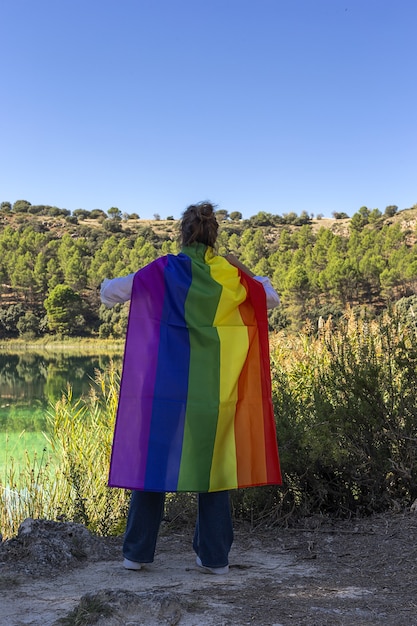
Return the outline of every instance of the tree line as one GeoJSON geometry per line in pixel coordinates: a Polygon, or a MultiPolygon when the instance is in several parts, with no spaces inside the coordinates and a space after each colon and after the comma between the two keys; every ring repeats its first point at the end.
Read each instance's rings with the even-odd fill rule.
{"type": "MultiPolygon", "coordinates": [[[[108,310],[100,304],[98,287],[104,278],[128,274],[137,270],[161,255],[179,252],[177,221],[170,216],[163,222],[158,215],[154,221],[143,224],[136,214],[124,215],[116,206],[105,212],[99,209],[92,211],[77,210],[72,214],[65,209],[43,205],[33,206],[24,200],[13,203],[1,202],[0,207],[0,337],[77,336],[123,337],[127,319],[127,305],[120,305],[108,310]]],[[[305,212],[300,215],[289,213],[282,216],[261,212],[246,220],[237,212],[217,211],[220,224],[218,247],[219,254],[234,253],[256,274],[269,276],[281,297],[282,306],[270,314],[270,329],[297,329],[310,325],[314,331],[329,315],[336,321],[348,306],[367,311],[368,316],[375,317],[392,302],[413,297],[417,286],[417,205],[401,212],[392,204],[383,212],[362,207],[351,217],[335,215],[333,222],[344,226],[336,230],[322,225],[318,215],[315,220],[305,212]]]]}

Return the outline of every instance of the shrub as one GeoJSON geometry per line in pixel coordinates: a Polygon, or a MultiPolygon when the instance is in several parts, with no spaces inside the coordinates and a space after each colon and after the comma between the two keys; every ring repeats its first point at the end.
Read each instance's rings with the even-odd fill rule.
{"type": "Polygon", "coordinates": [[[49,293],[44,302],[45,309],[47,313],[48,326],[51,331],[61,335],[69,335],[74,334],[82,328],[84,323],[83,312],[83,304],[80,295],[68,286],[59,284],[54,287],[49,293]]]}
{"type": "Polygon", "coordinates": [[[274,402],[285,482],[283,511],[297,510],[299,514],[325,513],[335,515],[367,514],[384,510],[397,505],[410,505],[417,495],[417,407],[414,401],[417,369],[417,336],[412,324],[407,324],[395,313],[386,312],[380,319],[369,322],[349,314],[333,329],[330,319],[324,326],[318,339],[302,336],[277,343],[272,353],[274,402]]]}
{"type": "Polygon", "coordinates": [[[12,337],[17,336],[18,332],[17,325],[20,320],[25,314],[24,308],[22,304],[18,303],[19,304],[13,304],[9,306],[0,307],[0,336],[5,337],[12,337]]]}
{"type": "Polygon", "coordinates": [[[19,331],[19,335],[28,339],[34,338],[39,334],[40,328],[40,321],[38,317],[31,311],[26,311],[24,315],[20,317],[16,325],[17,330],[19,331]]]}

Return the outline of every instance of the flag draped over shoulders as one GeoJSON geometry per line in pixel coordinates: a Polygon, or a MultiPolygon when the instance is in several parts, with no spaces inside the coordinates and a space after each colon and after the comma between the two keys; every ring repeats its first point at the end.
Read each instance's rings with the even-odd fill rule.
{"type": "Polygon", "coordinates": [[[272,405],[267,321],[265,295],[262,285],[236,268],[201,243],[184,248],[180,254],[161,257],[136,273],[133,282],[123,368],[109,476],[109,486],[152,491],[185,491],[206,492],[269,484],[281,484],[281,478],[272,405]]]}

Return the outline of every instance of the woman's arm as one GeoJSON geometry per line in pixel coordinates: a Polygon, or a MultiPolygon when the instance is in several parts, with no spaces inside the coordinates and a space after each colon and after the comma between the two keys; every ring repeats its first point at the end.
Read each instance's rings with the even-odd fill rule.
{"type": "Polygon", "coordinates": [[[124,302],[130,299],[132,290],[134,273],[127,276],[110,279],[104,279],[101,285],[100,294],[101,300],[104,305],[111,308],[115,304],[124,302]]]}
{"type": "Polygon", "coordinates": [[[278,294],[273,287],[268,277],[254,276],[254,279],[261,283],[265,290],[266,296],[267,309],[271,309],[277,307],[280,303],[280,299],[278,294]]]}

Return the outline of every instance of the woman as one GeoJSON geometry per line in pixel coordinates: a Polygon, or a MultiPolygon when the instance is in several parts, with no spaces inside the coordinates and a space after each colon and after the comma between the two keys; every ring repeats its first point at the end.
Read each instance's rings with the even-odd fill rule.
{"type": "Polygon", "coordinates": [[[141,569],[142,564],[153,562],[166,491],[198,492],[198,514],[193,544],[197,565],[214,574],[227,574],[229,553],[233,539],[228,489],[267,484],[281,484],[281,479],[271,398],[267,320],[266,309],[279,305],[279,298],[267,278],[257,278],[234,257],[222,258],[214,253],[218,227],[213,206],[208,202],[187,207],[181,222],[182,249],[180,254],[163,256],[130,276],[102,281],[101,301],[109,307],[118,302],[131,301],[119,402],[113,445],[109,486],[133,489],[123,548],[124,566],[128,569],[141,569]]]}

